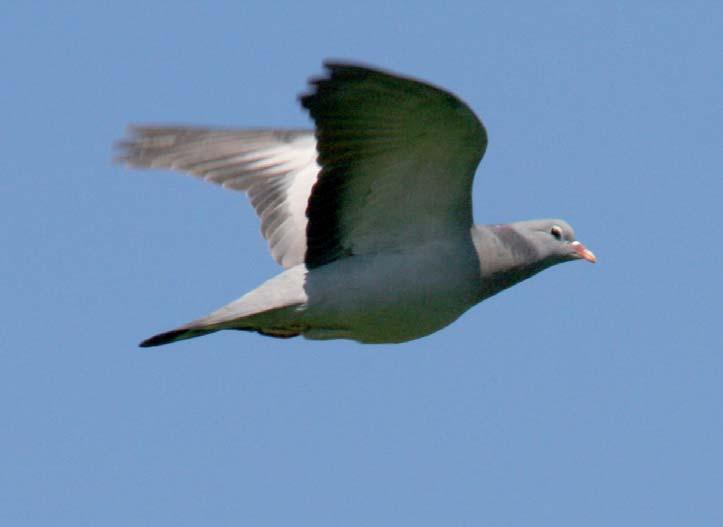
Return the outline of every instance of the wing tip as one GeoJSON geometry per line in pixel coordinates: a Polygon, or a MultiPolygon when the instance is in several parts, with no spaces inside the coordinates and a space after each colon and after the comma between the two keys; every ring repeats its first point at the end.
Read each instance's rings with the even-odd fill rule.
{"type": "Polygon", "coordinates": [[[400,77],[400,76],[392,72],[358,61],[346,59],[325,59],[322,63],[323,73],[310,77],[308,81],[309,89],[298,96],[298,100],[304,108],[309,109],[313,104],[314,98],[318,95],[319,89],[341,79],[346,80],[358,80],[367,78],[371,75],[393,76],[400,77]]]}

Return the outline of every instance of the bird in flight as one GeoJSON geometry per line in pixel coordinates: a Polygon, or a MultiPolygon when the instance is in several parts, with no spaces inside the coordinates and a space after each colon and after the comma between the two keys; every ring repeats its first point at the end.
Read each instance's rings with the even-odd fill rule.
{"type": "Polygon", "coordinates": [[[135,126],[118,146],[120,161],[132,167],[182,170],[210,182],[247,194],[258,216],[272,256],[285,270],[255,289],[206,316],[142,341],[141,347],[156,346],[228,329],[250,331],[273,337],[287,338],[300,335],[309,339],[350,339],[365,343],[399,343],[423,337],[444,328],[477,303],[553,265],[572,260],[596,261],[594,254],[576,239],[571,225],[560,219],[531,220],[502,225],[473,225],[471,192],[474,174],[488,144],[485,128],[470,108],[455,95],[424,82],[377,69],[340,62],[326,62],[324,75],[310,80],[308,92],[298,98],[315,123],[314,130],[278,129],[231,129],[167,126],[135,126]]]}

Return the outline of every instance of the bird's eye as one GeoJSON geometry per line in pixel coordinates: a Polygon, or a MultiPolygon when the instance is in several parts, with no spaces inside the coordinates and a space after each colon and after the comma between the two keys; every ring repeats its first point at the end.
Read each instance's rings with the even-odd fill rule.
{"type": "Polygon", "coordinates": [[[550,233],[555,239],[560,240],[562,239],[562,229],[557,225],[553,225],[550,230],[550,233]]]}

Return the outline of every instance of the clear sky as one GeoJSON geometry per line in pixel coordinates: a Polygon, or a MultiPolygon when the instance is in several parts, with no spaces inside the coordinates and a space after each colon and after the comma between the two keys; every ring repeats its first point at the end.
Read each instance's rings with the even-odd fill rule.
{"type": "Polygon", "coordinates": [[[721,30],[723,3],[710,1],[442,2],[7,2],[0,11],[0,212],[0,416],[0,525],[254,525],[723,526],[723,277],[723,222],[721,30]],[[246,127],[311,125],[295,98],[326,57],[358,60],[431,81],[460,95],[484,120],[491,140],[473,189],[476,222],[495,223],[539,217],[563,217],[598,256],[598,265],[577,262],[560,265],[479,305],[436,335],[399,346],[367,346],[341,341],[276,340],[231,331],[158,349],[137,349],[139,340],[206,313],[277,273],[245,197],[175,173],[129,171],[111,163],[111,146],[129,123],[188,123],[246,127]]]}

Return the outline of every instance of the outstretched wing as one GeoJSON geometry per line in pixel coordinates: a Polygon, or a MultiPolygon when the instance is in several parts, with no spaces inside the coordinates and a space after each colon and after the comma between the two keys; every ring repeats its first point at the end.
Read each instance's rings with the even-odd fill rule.
{"type": "Polygon", "coordinates": [[[397,249],[468,231],[472,224],[471,188],[475,170],[486,148],[487,140],[484,127],[468,106],[450,93],[421,82],[370,68],[338,63],[326,63],[327,76],[311,80],[311,92],[300,97],[301,104],[309,111],[316,124],[318,163],[322,168],[309,200],[306,263],[310,267],[316,267],[345,256],[397,249]]]}
{"type": "Polygon", "coordinates": [[[175,169],[188,172],[203,179],[247,194],[260,219],[263,236],[267,239],[272,256],[281,265],[288,268],[303,262],[306,249],[306,210],[311,189],[317,178],[320,169],[316,162],[316,141],[311,131],[291,130],[229,130],[187,127],[161,127],[139,126],[131,128],[129,138],[119,143],[120,153],[118,159],[134,167],[175,169]]]}

